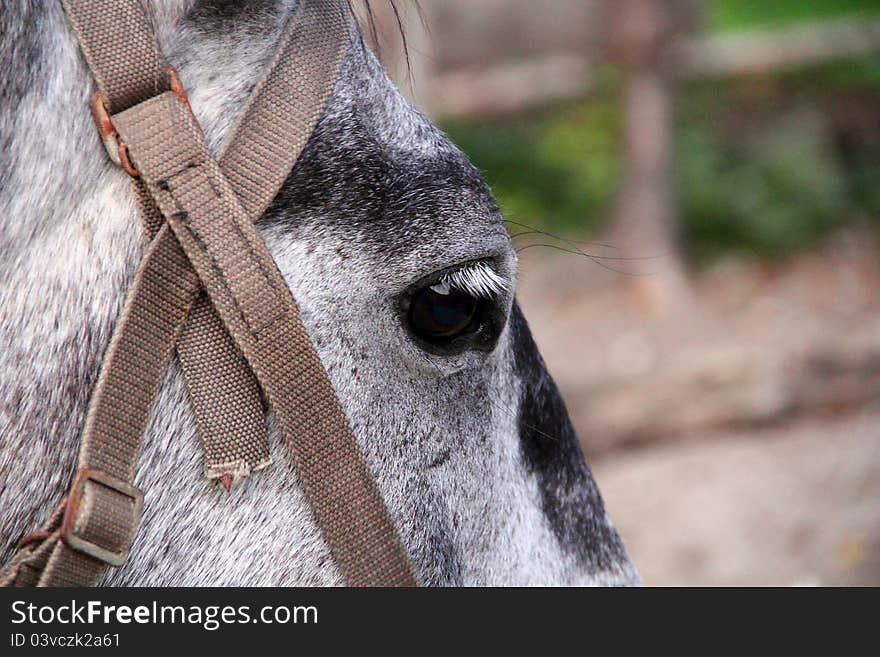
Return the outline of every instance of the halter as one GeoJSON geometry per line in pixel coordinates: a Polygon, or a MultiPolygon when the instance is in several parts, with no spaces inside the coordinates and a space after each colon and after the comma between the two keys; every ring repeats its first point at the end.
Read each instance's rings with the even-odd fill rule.
{"type": "Polygon", "coordinates": [[[193,404],[204,450],[206,475],[229,489],[233,481],[269,464],[268,436],[260,390],[264,394],[290,450],[298,478],[320,530],[342,574],[350,585],[417,585],[412,567],[325,371],[302,324],[296,302],[254,225],[278,192],[318,122],[338,76],[348,40],[346,8],[340,0],[301,0],[279,41],[275,55],[254,88],[233,129],[227,148],[217,160],[210,155],[177,74],[165,62],[138,0],[62,0],[65,10],[99,89],[92,100],[92,113],[110,158],[129,174],[149,244],[118,320],[89,407],[83,432],[77,472],[67,495],[42,529],[24,538],[11,562],[0,573],[0,584],[18,586],[93,586],[109,566],[121,566],[127,558],[140,520],[144,494],[133,485],[139,448],[161,382],[175,347],[193,404]]]}

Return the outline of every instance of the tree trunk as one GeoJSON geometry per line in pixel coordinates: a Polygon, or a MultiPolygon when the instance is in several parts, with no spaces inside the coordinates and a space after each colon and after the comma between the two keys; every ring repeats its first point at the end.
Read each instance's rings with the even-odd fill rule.
{"type": "Polygon", "coordinates": [[[675,188],[673,125],[673,95],[670,82],[657,68],[645,66],[628,72],[623,92],[624,133],[623,178],[610,229],[610,242],[619,248],[620,257],[635,259],[630,261],[621,260],[622,269],[636,274],[626,281],[641,307],[651,313],[673,310],[687,299],[687,286],[685,270],[679,244],[678,207],[675,188]]]}
{"type": "Polygon", "coordinates": [[[623,176],[609,230],[608,240],[618,248],[622,258],[635,258],[631,261],[622,260],[623,269],[640,274],[627,279],[628,287],[643,310],[654,313],[674,311],[689,298],[687,280],[679,243],[678,206],[675,189],[674,142],[674,86],[669,54],[676,38],[692,20],[694,4],[691,0],[618,0],[608,4],[609,40],[607,47],[609,58],[619,64],[623,75],[623,176]]]}

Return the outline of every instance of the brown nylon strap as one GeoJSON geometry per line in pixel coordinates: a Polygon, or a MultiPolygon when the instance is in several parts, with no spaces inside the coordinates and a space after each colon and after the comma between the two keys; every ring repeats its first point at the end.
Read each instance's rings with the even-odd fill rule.
{"type": "MultiPolygon", "coordinates": [[[[338,2],[302,2],[279,40],[272,60],[257,83],[231,131],[232,135],[220,159],[220,165],[246,212],[254,221],[262,215],[287,177],[319,119],[336,79],[341,61],[346,29],[340,17],[338,2]]],[[[269,464],[268,441],[258,385],[210,304],[203,300],[196,303],[178,344],[178,352],[199,427],[205,453],[205,470],[208,477],[217,478],[229,474],[236,479],[269,464]]]]}
{"type": "Polygon", "coordinates": [[[133,481],[140,440],[143,433],[160,383],[168,364],[173,346],[200,286],[199,281],[177,243],[170,239],[153,239],[140,266],[118,323],[119,333],[112,342],[106,356],[106,363],[121,362],[121,367],[103,367],[86,420],[79,466],[99,470],[129,482],[133,481]],[[152,261],[162,264],[151,266],[152,261]]]}
{"type": "Polygon", "coordinates": [[[38,533],[30,535],[32,539],[16,553],[11,561],[0,572],[0,587],[30,587],[36,585],[58,540],[58,531],[66,506],[66,497],[38,533]],[[46,538],[42,540],[36,540],[41,536],[46,538]]]}
{"type": "MultiPolygon", "coordinates": [[[[193,406],[205,455],[205,473],[210,478],[230,477],[237,479],[269,464],[269,441],[258,384],[229,337],[216,331],[219,322],[206,300],[196,303],[178,352],[187,387],[193,406]],[[220,385],[205,385],[206,378],[216,377],[220,385]]],[[[160,52],[148,20],[138,2],[131,0],[111,2],[91,0],[63,0],[63,5],[110,113],[123,110],[168,89],[167,66],[160,52]]],[[[164,220],[136,180],[134,185],[148,237],[152,240],[164,220]]]]}
{"type": "Polygon", "coordinates": [[[166,66],[158,49],[153,31],[139,3],[131,0],[104,1],[94,0],[63,0],[64,7],[78,39],[80,46],[101,90],[105,95],[110,112],[115,113],[145,100],[169,88],[166,66]]]}
{"type": "Polygon", "coordinates": [[[247,215],[255,221],[263,214],[288,176],[321,116],[337,77],[347,40],[347,29],[344,14],[347,10],[334,0],[308,0],[300,3],[300,14],[281,37],[275,56],[254,88],[232,130],[232,136],[218,161],[247,215]],[[332,34],[334,41],[327,41],[332,34]]]}
{"type": "Polygon", "coordinates": [[[299,318],[299,312],[287,285],[220,167],[207,152],[198,125],[181,100],[172,92],[167,92],[116,115],[114,121],[144,180],[202,281],[220,317],[257,376],[290,447],[303,488],[317,522],[342,573],[351,585],[387,584],[400,585],[415,583],[409,561],[320,361],[299,318]]]}
{"type": "Polygon", "coordinates": [[[202,292],[194,304],[177,344],[177,351],[195,413],[205,458],[204,471],[208,478],[221,480],[227,489],[238,480],[270,464],[269,440],[264,408],[258,383],[251,369],[226,330],[206,295],[202,292]]]}
{"type": "MultiPolygon", "coordinates": [[[[220,322],[204,299],[196,304],[177,352],[194,410],[205,455],[205,472],[208,477],[237,479],[269,464],[269,441],[259,389],[253,375],[228,336],[218,334],[217,327],[220,322]],[[206,385],[206,378],[216,377],[220,386],[206,385]]],[[[63,5],[108,109],[117,112],[169,89],[167,68],[142,7],[134,0],[111,2],[88,0],[63,0],[63,5]]],[[[140,183],[133,181],[148,238],[152,239],[164,221],[140,183]]]]}
{"type": "MultiPolygon", "coordinates": [[[[204,454],[204,471],[208,478],[221,480],[227,488],[239,479],[270,464],[269,438],[259,386],[250,368],[226,331],[203,292],[195,302],[177,344],[177,353],[195,415],[204,454]]],[[[138,199],[142,217],[148,237],[152,239],[165,220],[140,179],[135,179],[133,187],[138,199]]]]}
{"type": "MultiPolygon", "coordinates": [[[[415,584],[412,570],[321,365],[300,322],[294,301],[244,209],[217,164],[208,155],[194,120],[174,93],[167,93],[138,105],[124,115],[115,118],[140,167],[144,164],[146,185],[159,203],[239,346],[258,374],[292,449],[300,477],[318,522],[344,574],[352,584],[415,584]]],[[[33,569],[51,547],[51,556],[40,581],[44,585],[93,583],[105,566],[130,539],[131,518],[139,512],[138,493],[119,478],[101,471],[84,470],[71,492],[64,524],[73,517],[73,529],[65,533],[87,544],[75,550],[53,537],[15,559],[33,569]],[[103,549],[102,562],[87,555],[103,549]],[[87,509],[88,513],[69,513],[70,508],[87,509]]],[[[102,414],[101,399],[112,400],[108,388],[116,370],[127,374],[129,358],[150,359],[151,354],[130,345],[130,335],[138,335],[137,311],[156,289],[139,284],[159,270],[168,276],[167,260],[172,263],[170,280],[192,280],[172,270],[180,263],[178,246],[165,225],[159,232],[142,266],[119,326],[108,358],[89,415],[122,429],[115,439],[89,424],[85,442],[90,434],[100,436],[112,457],[94,456],[96,462],[122,473],[130,459],[132,469],[141,432],[132,437],[136,421],[118,403],[104,403],[116,411],[102,414]]],[[[302,0],[307,5],[342,28],[339,4],[330,0],[302,0]]],[[[156,331],[152,350],[162,352],[157,360],[166,362],[174,337],[163,340],[156,331]]],[[[297,93],[295,76],[264,84],[267,90],[287,84],[286,96],[297,93]]],[[[125,383],[149,380],[153,369],[149,366],[134,379],[120,378],[125,383]]],[[[90,468],[96,442],[83,451],[82,462],[90,468]]],[[[293,145],[305,143],[313,123],[305,135],[297,135],[293,145]]],[[[257,185],[257,191],[267,204],[266,190],[257,185]]],[[[276,57],[276,67],[286,60],[276,57]]]]}
{"type": "MultiPolygon", "coordinates": [[[[220,159],[220,164],[248,216],[255,220],[262,215],[288,175],[319,119],[336,78],[345,43],[328,43],[328,34],[343,39],[345,31],[341,23],[336,30],[325,22],[335,14],[332,6],[303,2],[281,36],[273,59],[255,86],[232,131],[232,135],[220,159]]],[[[268,441],[258,386],[252,374],[207,299],[202,297],[195,305],[178,344],[178,353],[198,422],[205,453],[205,470],[208,477],[219,478],[229,475],[236,479],[269,464],[268,441]]]]}
{"type": "MultiPolygon", "coordinates": [[[[133,481],[140,442],[157,392],[170,358],[172,348],[201,285],[179,245],[165,228],[151,243],[137,273],[116,328],[91,401],[84,429],[79,462],[79,467],[98,471],[120,480],[120,486],[133,481]]],[[[90,544],[111,546],[124,558],[139,521],[139,506],[133,499],[101,482],[84,479],[82,483],[80,513],[73,514],[66,510],[72,521],[69,533],[90,544]]],[[[107,568],[105,561],[57,540],[38,583],[42,586],[79,586],[93,584],[107,568]]],[[[76,482],[66,503],[68,508],[77,486],[76,482]]]]}

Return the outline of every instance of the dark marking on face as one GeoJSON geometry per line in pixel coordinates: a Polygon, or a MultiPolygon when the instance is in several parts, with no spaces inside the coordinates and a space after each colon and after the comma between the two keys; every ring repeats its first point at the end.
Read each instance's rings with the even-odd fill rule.
{"type": "Polygon", "coordinates": [[[583,457],[577,437],[558,389],[550,376],[535,344],[526,321],[518,305],[514,304],[510,321],[516,372],[522,383],[522,390],[518,418],[522,457],[529,472],[537,477],[542,500],[542,509],[561,545],[575,554],[584,565],[596,571],[605,571],[628,559],[616,530],[608,524],[602,499],[583,457]]]}
{"type": "Polygon", "coordinates": [[[396,121],[413,121],[414,111],[400,117],[381,109],[383,100],[376,97],[363,78],[363,70],[351,65],[361,55],[355,46],[336,86],[364,91],[345,102],[335,94],[328,103],[328,111],[318,123],[296,164],[271,205],[260,221],[260,226],[290,228],[311,217],[318,217],[324,229],[346,233],[359,248],[373,249],[380,258],[391,260],[413,250],[413,235],[420,235],[422,243],[429,243],[435,236],[451,232],[457,222],[463,223],[478,221],[488,226],[502,222],[497,205],[479,172],[459,150],[436,128],[423,119],[419,127],[428,147],[410,150],[400,148],[391,132],[396,121]]]}
{"type": "Polygon", "coordinates": [[[462,206],[466,204],[473,210],[482,207],[481,216],[490,217],[498,211],[482,179],[465,158],[446,153],[436,154],[430,157],[386,157],[359,125],[319,124],[298,162],[261,222],[265,226],[297,222],[297,210],[320,212],[323,222],[330,227],[344,228],[361,245],[372,245],[389,256],[412,249],[411,234],[423,234],[427,240],[433,232],[440,232],[449,225],[450,218],[460,215],[462,206]]]}
{"type": "Polygon", "coordinates": [[[452,455],[452,450],[447,447],[441,451],[439,455],[434,458],[427,466],[430,469],[439,467],[443,465],[448,462],[452,455]]]}
{"type": "Polygon", "coordinates": [[[279,4],[278,0],[202,0],[193,7],[186,19],[193,24],[203,27],[206,31],[239,28],[243,25],[250,26],[255,19],[263,23],[263,18],[274,14],[279,4]]]}

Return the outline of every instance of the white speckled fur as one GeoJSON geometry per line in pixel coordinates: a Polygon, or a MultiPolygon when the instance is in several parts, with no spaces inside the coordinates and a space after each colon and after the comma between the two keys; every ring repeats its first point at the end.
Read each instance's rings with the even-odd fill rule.
{"type": "MultiPolygon", "coordinates": [[[[426,354],[409,339],[395,312],[397,295],[421,277],[457,263],[490,258],[493,276],[470,279],[504,293],[510,310],[516,264],[503,228],[459,196],[464,209],[428,235],[413,227],[410,246],[391,253],[325,221],[320,211],[301,210],[295,222],[268,223],[263,233],[302,310],[302,316],[423,582],[437,584],[625,584],[638,579],[624,552],[603,570],[588,566],[556,536],[542,507],[536,479],[523,462],[517,417],[522,381],[512,367],[511,330],[504,331],[495,350],[445,357],[426,354]]],[[[127,176],[107,162],[86,108],[92,84],[59,6],[55,2],[39,7],[32,39],[42,47],[38,80],[15,80],[16,71],[0,70],[4,93],[29,85],[26,100],[0,118],[0,340],[0,556],[10,554],[16,539],[41,524],[65,491],[75,466],[79,432],[102,356],[144,244],[127,176]]],[[[136,483],[146,494],[144,518],[128,563],[105,576],[105,585],[339,585],[340,578],[301,494],[284,445],[273,432],[273,466],[248,478],[228,495],[205,479],[195,425],[176,363],[168,372],[146,436],[136,483]]],[[[213,33],[184,19],[193,2],[162,0],[151,11],[163,50],[179,71],[212,149],[219,150],[253,81],[257,78],[290,7],[272,7],[273,24],[263,15],[224,33],[213,33]]],[[[374,59],[354,41],[324,121],[331,126],[353,112],[388,158],[459,156],[447,140],[397,94],[374,59]]],[[[9,12],[24,11],[29,0],[10,0],[9,12]]],[[[599,522],[611,527],[599,504],[599,522]]]]}

